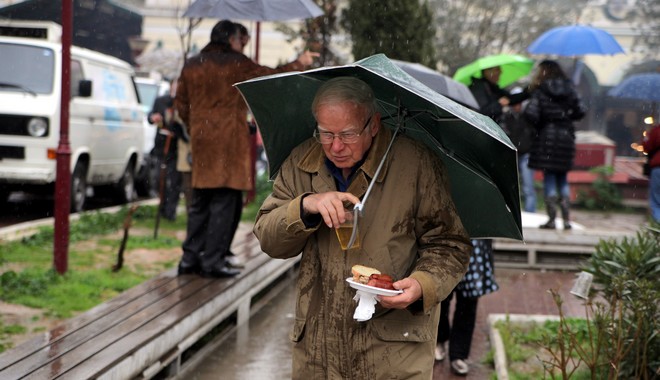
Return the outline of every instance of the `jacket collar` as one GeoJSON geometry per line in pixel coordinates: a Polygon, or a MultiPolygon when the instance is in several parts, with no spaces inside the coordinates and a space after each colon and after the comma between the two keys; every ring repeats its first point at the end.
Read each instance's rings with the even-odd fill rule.
{"type": "MultiPolygon", "coordinates": [[[[392,132],[382,124],[380,130],[376,135],[368,152],[367,158],[361,167],[356,173],[355,177],[349,186],[347,191],[359,197],[365,193],[368,186],[369,181],[373,178],[382,158],[386,151],[392,136],[392,132]]],[[[328,181],[334,181],[329,171],[324,162],[326,157],[321,145],[315,142],[297,164],[299,169],[311,174],[314,173],[324,174],[319,177],[328,178],[328,181]]],[[[376,181],[381,183],[386,175],[389,164],[389,158],[385,163],[376,181]]],[[[332,182],[332,187],[334,187],[334,182],[332,182]]]]}

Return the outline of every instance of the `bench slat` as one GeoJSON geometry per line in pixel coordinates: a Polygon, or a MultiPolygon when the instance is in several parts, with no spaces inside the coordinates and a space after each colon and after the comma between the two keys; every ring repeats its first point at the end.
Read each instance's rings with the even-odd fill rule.
{"type": "Polygon", "coordinates": [[[95,337],[75,346],[57,342],[31,355],[27,359],[8,367],[0,373],[0,378],[15,379],[28,375],[32,377],[42,379],[60,375],[92,356],[100,350],[139,328],[162,313],[167,312],[175,305],[188,298],[196,299],[195,294],[205,287],[211,281],[199,278],[194,278],[168,294],[139,311],[121,320],[110,329],[97,333],[95,337]]]}
{"type": "Polygon", "coordinates": [[[149,281],[145,282],[124,292],[116,297],[78,316],[65,321],[60,325],[46,333],[42,334],[24,342],[11,350],[9,350],[0,355],[0,371],[30,355],[70,335],[108,315],[108,314],[125,306],[134,303],[142,297],[157,289],[168,285],[173,279],[171,275],[162,274],[149,281]]]}

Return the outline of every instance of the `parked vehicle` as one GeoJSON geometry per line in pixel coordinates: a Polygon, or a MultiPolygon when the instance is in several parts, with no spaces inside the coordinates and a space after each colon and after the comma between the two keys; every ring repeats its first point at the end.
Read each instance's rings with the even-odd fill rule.
{"type": "MultiPolygon", "coordinates": [[[[60,137],[62,47],[60,41],[61,27],[51,22],[38,22],[2,20],[0,24],[0,80],[0,201],[5,201],[12,191],[37,192],[52,195],[56,176],[56,151],[60,137]]],[[[71,91],[69,123],[71,186],[71,211],[82,211],[89,190],[110,189],[115,197],[122,202],[132,201],[135,195],[134,182],[141,165],[144,135],[143,114],[133,79],[134,71],[129,64],[116,58],[78,47],[71,47],[71,91]]]]}
{"type": "Polygon", "coordinates": [[[135,80],[140,102],[143,108],[144,114],[143,122],[144,126],[143,156],[143,161],[139,171],[136,177],[136,188],[138,195],[145,196],[154,197],[158,195],[158,186],[157,182],[158,174],[157,160],[154,157],[154,142],[158,127],[148,122],[148,115],[154,105],[154,101],[157,97],[168,94],[170,89],[170,83],[159,78],[155,75],[150,75],[145,77],[137,76],[135,80]]]}

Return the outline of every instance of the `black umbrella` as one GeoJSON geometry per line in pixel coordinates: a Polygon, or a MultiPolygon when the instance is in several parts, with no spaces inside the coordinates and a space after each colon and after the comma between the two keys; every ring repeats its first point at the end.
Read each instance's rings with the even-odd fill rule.
{"type": "Polygon", "coordinates": [[[257,28],[255,46],[255,60],[258,61],[260,32],[259,22],[264,21],[283,21],[299,19],[314,18],[325,14],[312,0],[257,0],[197,0],[185,11],[183,17],[194,18],[209,18],[239,20],[248,20],[257,21],[257,28]]]}
{"type": "Polygon", "coordinates": [[[390,60],[396,65],[411,76],[438,93],[475,110],[479,110],[479,105],[468,87],[464,84],[459,82],[448,76],[444,75],[421,64],[397,60],[390,60]]]}
{"type": "MultiPolygon", "coordinates": [[[[374,91],[385,126],[426,144],[443,159],[449,173],[452,195],[463,224],[473,238],[504,237],[522,240],[522,234],[516,150],[504,132],[492,119],[471,110],[434,91],[413,78],[381,54],[370,57],[349,65],[323,68],[296,73],[286,73],[258,78],[236,84],[252,111],[262,135],[272,178],[295,146],[312,136],[316,124],[310,107],[314,95],[323,82],[336,76],[356,76],[369,84],[374,91]]],[[[370,207],[368,197],[372,185],[371,183],[360,205],[370,207]]]]}

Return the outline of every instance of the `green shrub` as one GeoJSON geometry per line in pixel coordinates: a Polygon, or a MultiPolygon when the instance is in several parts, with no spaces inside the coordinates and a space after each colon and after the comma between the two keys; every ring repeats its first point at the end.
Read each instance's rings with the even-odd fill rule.
{"type": "Polygon", "coordinates": [[[582,363],[589,368],[591,379],[656,379],[660,369],[660,259],[660,231],[655,224],[638,232],[634,238],[623,238],[619,243],[615,240],[601,240],[583,269],[593,275],[593,288],[584,306],[587,312],[586,329],[575,330],[568,327],[561,309],[562,301],[556,290],[552,292],[560,313],[560,321],[555,334],[544,342],[544,349],[551,354],[552,359],[547,362],[548,373],[552,376],[559,371],[562,379],[570,379],[575,364],[566,358],[578,355],[578,363],[582,363]],[[579,343],[586,336],[587,346],[579,343]]]}
{"type": "Polygon", "coordinates": [[[611,166],[602,166],[594,168],[589,171],[598,175],[596,179],[592,184],[588,191],[582,190],[578,191],[577,202],[578,206],[591,210],[613,210],[622,208],[622,198],[618,188],[608,180],[614,173],[614,168],[611,166]]]}

